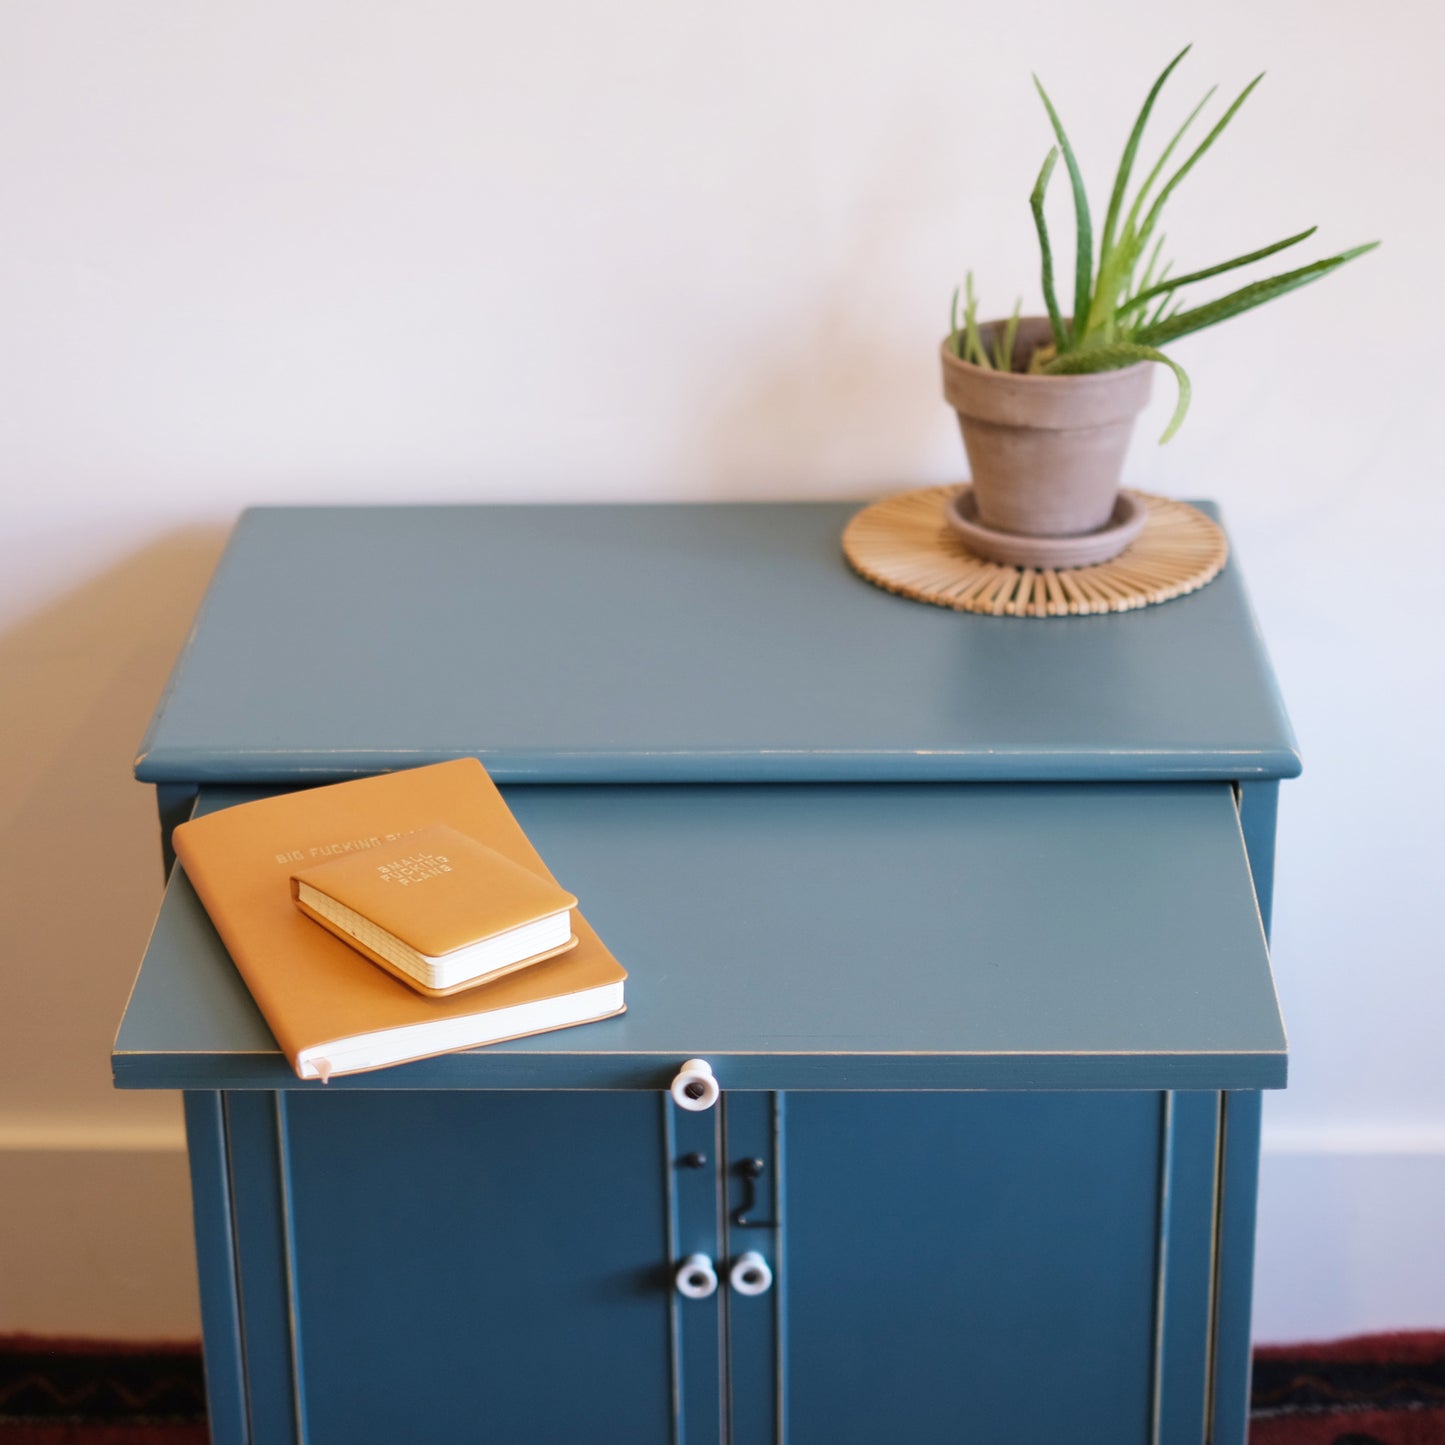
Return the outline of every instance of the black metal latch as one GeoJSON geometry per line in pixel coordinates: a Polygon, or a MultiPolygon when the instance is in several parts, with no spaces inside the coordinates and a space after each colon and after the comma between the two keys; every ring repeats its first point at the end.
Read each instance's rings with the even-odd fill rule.
{"type": "Polygon", "coordinates": [[[764,1172],[766,1163],[760,1158],[747,1158],[739,1161],[734,1167],[734,1172],[738,1174],[743,1183],[744,1192],[742,1201],[732,1213],[731,1221],[734,1226],[744,1228],[775,1228],[775,1221],[754,1219],[747,1217],[758,1205],[758,1181],[764,1172]]]}

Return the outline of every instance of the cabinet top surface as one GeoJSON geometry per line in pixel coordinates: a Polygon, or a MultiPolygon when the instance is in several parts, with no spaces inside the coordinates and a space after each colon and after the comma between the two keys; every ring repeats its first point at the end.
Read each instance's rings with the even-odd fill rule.
{"type": "Polygon", "coordinates": [[[1235,565],[1195,595],[1128,614],[1048,620],[979,617],[906,601],[854,576],[842,556],[840,534],[857,503],[257,508],[241,518],[135,764],[144,781],[278,783],[336,778],[471,754],[503,782],[1011,780],[1289,777],[1300,770],[1294,744],[1235,565]]]}

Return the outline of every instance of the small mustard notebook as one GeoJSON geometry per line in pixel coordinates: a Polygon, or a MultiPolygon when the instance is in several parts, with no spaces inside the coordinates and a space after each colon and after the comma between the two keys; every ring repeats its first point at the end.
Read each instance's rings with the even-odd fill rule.
{"type": "Polygon", "coordinates": [[[548,877],[540,875],[450,826],[438,824],[420,828],[392,841],[321,863],[291,875],[292,894],[300,910],[372,961],[426,995],[440,996],[471,988],[575,947],[571,912],[578,900],[548,877]]]}

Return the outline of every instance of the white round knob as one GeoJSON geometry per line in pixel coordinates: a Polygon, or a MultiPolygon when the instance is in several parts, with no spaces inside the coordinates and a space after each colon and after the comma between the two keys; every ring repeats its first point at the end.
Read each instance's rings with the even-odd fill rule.
{"type": "Polygon", "coordinates": [[[718,1286],[718,1279],[712,1261],[704,1254],[693,1254],[683,1261],[675,1275],[677,1291],[685,1297],[691,1299],[704,1299],[714,1294],[718,1286]]]}
{"type": "Polygon", "coordinates": [[[729,1287],[737,1293],[746,1296],[756,1296],[768,1292],[773,1282],[772,1271],[762,1255],[754,1251],[748,1251],[735,1260],[729,1273],[729,1287]]]}
{"type": "Polygon", "coordinates": [[[712,1107],[719,1098],[720,1090],[710,1065],[704,1060],[695,1059],[685,1062],[670,1086],[670,1093],[675,1103],[681,1108],[691,1111],[704,1111],[712,1107]]]}

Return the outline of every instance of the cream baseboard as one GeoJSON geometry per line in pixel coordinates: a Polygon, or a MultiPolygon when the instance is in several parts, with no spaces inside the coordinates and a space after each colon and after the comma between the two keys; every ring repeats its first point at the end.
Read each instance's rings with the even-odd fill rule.
{"type": "Polygon", "coordinates": [[[1431,1130],[1320,1131],[1314,1138],[1302,1134],[1266,1135],[1261,1164],[1255,1287],[1254,1336],[1258,1341],[1288,1343],[1391,1330],[1445,1329],[1445,1145],[1431,1130]]]}
{"type": "Polygon", "coordinates": [[[49,1120],[33,1122],[11,1120],[0,1122],[0,1159],[13,1153],[86,1152],[128,1153],[184,1153],[186,1146],[184,1127],[180,1122],[128,1123],[122,1127],[79,1121],[49,1120]]]}

